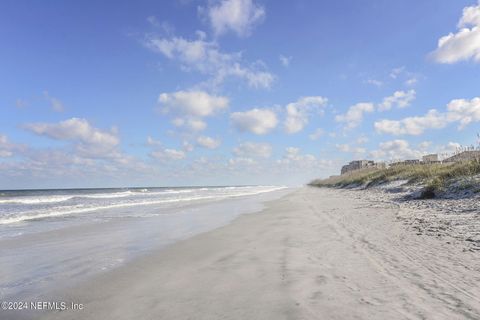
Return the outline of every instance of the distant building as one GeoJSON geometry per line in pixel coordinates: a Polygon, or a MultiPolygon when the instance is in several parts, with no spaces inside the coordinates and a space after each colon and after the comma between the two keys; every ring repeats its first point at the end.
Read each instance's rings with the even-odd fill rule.
{"type": "Polygon", "coordinates": [[[468,151],[464,151],[453,156],[443,160],[443,162],[456,162],[474,160],[480,160],[480,150],[470,150],[468,151]]]}
{"type": "Polygon", "coordinates": [[[375,167],[376,165],[374,161],[370,160],[354,160],[356,161],[352,161],[348,164],[343,166],[341,170],[341,174],[345,174],[345,173],[361,169],[369,167],[375,167]]]}
{"type": "Polygon", "coordinates": [[[439,159],[438,154],[429,154],[422,157],[422,161],[426,163],[432,163],[439,162],[439,159]]]}

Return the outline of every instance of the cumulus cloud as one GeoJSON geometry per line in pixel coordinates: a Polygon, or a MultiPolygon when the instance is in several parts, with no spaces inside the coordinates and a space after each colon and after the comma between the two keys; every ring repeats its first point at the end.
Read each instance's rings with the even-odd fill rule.
{"type": "Polygon", "coordinates": [[[219,111],[227,108],[229,104],[228,98],[221,96],[211,95],[203,91],[178,91],[171,93],[164,93],[160,94],[158,101],[162,107],[163,111],[173,113],[181,116],[202,117],[209,116],[219,111]]]}
{"type": "Polygon", "coordinates": [[[265,16],[265,11],[264,7],[256,4],[251,0],[221,0],[206,8],[199,7],[199,11],[206,14],[215,35],[219,36],[231,31],[242,37],[250,35],[254,26],[262,22],[265,16]]]}
{"type": "Polygon", "coordinates": [[[270,144],[266,143],[244,142],[239,145],[233,149],[233,152],[236,156],[244,158],[248,157],[249,158],[269,158],[272,153],[272,147],[270,144]]]}
{"type": "Polygon", "coordinates": [[[419,135],[428,129],[440,129],[445,127],[451,123],[458,123],[458,129],[461,130],[471,123],[480,121],[480,98],[478,97],[471,100],[461,99],[452,100],[447,106],[447,112],[440,112],[435,109],[431,109],[424,116],[418,116],[408,117],[401,120],[382,120],[375,122],[374,126],[377,132],[398,135],[419,135]]]}
{"type": "Polygon", "coordinates": [[[159,160],[163,162],[169,162],[177,160],[182,160],[186,158],[188,152],[193,151],[193,146],[187,141],[183,141],[182,150],[175,149],[171,148],[167,148],[163,147],[163,145],[160,141],[148,136],[147,139],[147,146],[151,147],[152,151],[149,154],[150,157],[154,159],[159,160]]]}
{"type": "Polygon", "coordinates": [[[202,120],[198,119],[190,119],[176,118],[172,120],[172,124],[177,127],[179,128],[181,127],[186,129],[189,131],[195,131],[193,132],[201,131],[205,130],[207,126],[206,122],[202,120]]]}
{"type": "Polygon", "coordinates": [[[215,149],[219,147],[221,143],[220,140],[216,139],[206,136],[201,136],[197,138],[197,144],[202,147],[210,149],[215,149]]]}
{"type": "Polygon", "coordinates": [[[94,185],[107,176],[109,181],[114,181],[127,175],[133,179],[148,171],[145,164],[132,156],[122,153],[119,147],[120,140],[116,129],[104,130],[96,128],[85,119],[73,118],[55,123],[32,123],[24,125],[23,128],[35,134],[57,140],[67,142],[64,146],[44,148],[28,148],[24,146],[12,144],[4,137],[0,137],[0,152],[7,156],[11,153],[19,158],[14,161],[5,162],[0,174],[4,179],[12,179],[13,184],[21,180],[25,183],[53,181],[59,185],[68,186],[70,182],[77,186],[80,180],[86,186],[94,185]],[[6,149],[9,153],[2,152],[6,149]]]}
{"type": "Polygon", "coordinates": [[[112,129],[112,133],[95,128],[90,125],[84,126],[83,130],[77,129],[83,125],[76,126],[61,122],[46,126],[35,124],[31,129],[36,130],[42,135],[53,139],[68,142],[65,146],[42,148],[28,147],[23,145],[10,142],[6,136],[0,135],[0,156],[16,157],[13,161],[0,161],[0,181],[12,187],[26,187],[34,185],[43,185],[52,183],[63,187],[94,186],[106,183],[118,183],[128,181],[135,183],[142,181],[142,178],[151,177],[153,171],[151,167],[132,156],[122,153],[117,146],[116,130],[112,129]],[[65,128],[70,128],[73,133],[69,134],[64,133],[65,128]],[[104,135],[113,135],[113,141],[104,135]]]}
{"type": "Polygon", "coordinates": [[[386,120],[386,119],[375,122],[374,126],[377,132],[390,134],[397,135],[419,135],[423,133],[426,129],[437,129],[444,128],[447,124],[447,120],[444,114],[440,113],[436,109],[431,109],[424,116],[420,116],[408,117],[401,120],[386,120]]]}
{"type": "Polygon", "coordinates": [[[277,164],[281,170],[297,171],[308,170],[316,170],[331,167],[333,162],[329,160],[317,159],[314,155],[310,154],[303,154],[299,148],[293,147],[287,147],[283,156],[281,159],[277,160],[277,164]]]}
{"type": "Polygon", "coordinates": [[[350,107],[346,113],[341,115],[337,115],[334,119],[338,122],[344,123],[346,124],[346,128],[351,129],[356,127],[362,122],[364,114],[373,112],[376,109],[372,103],[359,103],[350,107]]]}
{"type": "Polygon", "coordinates": [[[4,158],[11,157],[18,151],[22,151],[25,150],[25,147],[21,145],[17,144],[11,143],[6,135],[4,135],[0,134],[0,158],[4,158]]]}
{"type": "Polygon", "coordinates": [[[449,141],[446,145],[442,145],[439,150],[439,153],[442,154],[447,157],[451,155],[451,154],[460,150],[461,150],[462,147],[460,143],[449,141]]]}
{"type": "Polygon", "coordinates": [[[120,141],[117,135],[117,131],[114,127],[109,131],[104,131],[94,127],[85,119],[77,118],[72,118],[55,124],[43,123],[33,123],[25,124],[24,128],[38,135],[46,136],[53,139],[58,140],[75,142],[77,150],[85,156],[100,157],[109,156],[115,148],[119,145],[120,141]]]}
{"type": "Polygon", "coordinates": [[[431,54],[436,62],[449,64],[461,61],[465,61],[472,60],[478,63],[480,62],[480,2],[476,5],[463,8],[463,13],[458,25],[458,29],[456,33],[451,33],[439,39],[437,49],[431,54]]]}
{"type": "Polygon", "coordinates": [[[459,122],[459,130],[464,128],[471,123],[480,121],[480,97],[477,97],[471,100],[463,99],[456,99],[451,101],[447,106],[447,118],[449,122],[459,122]]]}
{"type": "Polygon", "coordinates": [[[267,133],[274,129],[277,126],[278,122],[277,116],[273,110],[267,109],[260,109],[256,108],[248,111],[242,112],[236,112],[232,113],[230,117],[234,125],[239,131],[244,132],[250,132],[258,135],[262,135],[267,133]]]}
{"type": "Polygon", "coordinates": [[[374,158],[374,159],[389,160],[418,159],[420,158],[426,153],[419,150],[412,149],[407,141],[398,139],[395,140],[383,142],[379,144],[379,149],[371,152],[370,156],[374,158]]]}
{"type": "Polygon", "coordinates": [[[205,40],[205,34],[199,31],[197,40],[189,40],[179,37],[164,38],[151,35],[147,36],[144,42],[145,46],[154,51],[163,54],[167,59],[178,61],[181,65],[182,70],[187,71],[193,70],[211,76],[209,84],[215,87],[222,84],[228,78],[235,78],[243,80],[251,87],[256,88],[270,88],[276,77],[265,69],[265,63],[257,62],[252,64],[246,65],[243,60],[241,53],[223,53],[216,42],[210,42],[205,40]]]}
{"type": "Polygon", "coordinates": [[[58,112],[63,112],[65,108],[64,104],[57,98],[51,96],[48,91],[44,91],[44,95],[45,99],[49,102],[53,111],[58,112]]]}
{"type": "Polygon", "coordinates": [[[416,94],[415,90],[410,90],[408,91],[396,91],[392,96],[386,97],[382,100],[384,101],[378,105],[378,109],[381,111],[389,110],[393,107],[404,108],[410,105],[412,101],[416,98],[416,94]]]}
{"type": "Polygon", "coordinates": [[[307,97],[301,97],[298,101],[290,103],[286,106],[286,118],[284,123],[285,131],[290,134],[300,132],[308,123],[310,114],[315,112],[319,113],[326,104],[328,100],[326,98],[319,96],[311,96],[307,97]]]}
{"type": "Polygon", "coordinates": [[[176,116],[172,121],[172,124],[177,127],[182,127],[190,131],[202,131],[208,126],[202,118],[210,116],[228,108],[229,100],[227,97],[211,95],[206,92],[193,90],[191,91],[180,91],[169,93],[161,93],[158,100],[161,112],[172,114],[176,116]]]}

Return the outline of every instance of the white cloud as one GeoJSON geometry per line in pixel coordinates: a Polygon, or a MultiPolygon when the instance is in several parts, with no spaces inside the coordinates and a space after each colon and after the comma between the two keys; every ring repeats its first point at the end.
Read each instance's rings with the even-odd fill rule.
{"type": "MultiPolygon", "coordinates": [[[[5,177],[17,177],[26,183],[36,182],[43,183],[54,181],[60,186],[78,186],[79,182],[86,186],[91,186],[102,181],[115,181],[127,175],[134,181],[138,178],[137,174],[145,173],[146,165],[132,156],[122,153],[119,148],[120,140],[116,129],[102,130],[94,127],[85,119],[72,118],[58,123],[32,123],[22,126],[27,130],[39,135],[48,137],[52,139],[67,142],[64,146],[44,148],[46,149],[28,148],[21,145],[14,145],[6,141],[9,145],[7,150],[20,157],[8,164],[0,174],[5,177]]],[[[5,139],[1,138],[1,144],[5,145],[5,139]]],[[[0,145],[0,151],[5,149],[0,145]]],[[[149,143],[154,143],[152,138],[149,143]]]]}
{"type": "Polygon", "coordinates": [[[419,135],[428,129],[440,129],[445,127],[451,123],[459,122],[458,129],[461,130],[471,123],[480,121],[480,98],[478,97],[471,100],[461,99],[452,100],[447,106],[447,112],[440,112],[435,109],[431,109],[425,115],[421,116],[408,117],[401,120],[382,120],[375,122],[374,126],[377,132],[398,135],[419,135]]]}
{"type": "Polygon", "coordinates": [[[58,99],[49,95],[48,91],[44,91],[44,96],[50,104],[53,111],[58,112],[63,112],[65,108],[63,103],[58,99]]]}
{"type": "Polygon", "coordinates": [[[430,109],[426,115],[422,116],[407,117],[407,118],[398,121],[394,120],[381,120],[374,123],[374,126],[377,132],[382,133],[386,133],[396,135],[419,135],[423,133],[426,129],[430,129],[435,128],[435,129],[444,128],[448,123],[445,115],[440,113],[434,109],[430,109]]]}
{"type": "Polygon", "coordinates": [[[160,94],[158,101],[163,108],[164,111],[176,114],[181,116],[202,117],[209,116],[219,111],[227,108],[229,104],[228,98],[221,96],[211,95],[203,91],[178,91],[171,93],[164,93],[160,94]]]}
{"type": "Polygon", "coordinates": [[[250,35],[251,32],[254,26],[262,22],[265,16],[265,11],[264,7],[256,4],[251,0],[222,0],[207,8],[199,8],[200,12],[206,12],[208,18],[215,35],[219,36],[231,31],[242,37],[250,35]]]}
{"type": "Polygon", "coordinates": [[[461,99],[456,99],[451,101],[447,106],[447,118],[449,122],[459,122],[459,129],[462,129],[472,122],[476,122],[480,121],[480,97],[477,97],[471,100],[461,99]]]}
{"type": "Polygon", "coordinates": [[[269,158],[272,153],[272,147],[270,144],[266,143],[245,142],[234,148],[233,152],[236,156],[246,158],[244,157],[251,158],[269,158]]]}
{"type": "Polygon", "coordinates": [[[391,160],[414,159],[419,159],[426,153],[421,151],[417,150],[411,148],[408,142],[404,140],[397,139],[391,141],[383,142],[379,144],[379,149],[371,152],[370,156],[375,159],[382,160],[391,160]]]}
{"type": "Polygon", "coordinates": [[[463,8],[463,14],[458,24],[458,29],[457,33],[449,33],[448,35],[441,37],[438,41],[438,47],[432,54],[435,61],[441,63],[453,63],[461,61],[473,60],[478,63],[480,62],[480,2],[476,5],[463,8]]]}
{"type": "Polygon", "coordinates": [[[221,52],[217,43],[205,41],[205,33],[199,32],[197,40],[188,40],[181,37],[163,38],[149,35],[144,42],[149,49],[162,54],[170,60],[175,60],[181,63],[181,70],[188,71],[194,70],[212,77],[207,84],[215,87],[222,84],[228,78],[235,78],[245,80],[250,87],[257,88],[270,88],[275,79],[274,75],[265,70],[265,64],[261,62],[246,65],[243,61],[241,53],[227,53],[221,52]]]}
{"type": "Polygon", "coordinates": [[[384,98],[382,103],[378,105],[378,109],[381,111],[389,110],[393,107],[395,106],[399,108],[404,108],[410,105],[412,101],[416,98],[416,94],[415,90],[411,90],[407,91],[397,91],[391,96],[384,98]]]}
{"type": "Polygon", "coordinates": [[[180,118],[176,118],[172,120],[172,124],[177,127],[182,127],[187,129],[187,130],[196,132],[198,131],[202,131],[206,129],[207,125],[203,120],[197,119],[191,119],[193,118],[187,119],[180,118]]]}
{"type": "Polygon", "coordinates": [[[279,59],[281,63],[284,67],[288,67],[289,66],[292,59],[292,57],[288,57],[283,55],[279,55],[279,59]]]}
{"type": "Polygon", "coordinates": [[[456,152],[462,148],[461,144],[456,142],[449,142],[445,145],[441,146],[440,150],[439,148],[439,153],[443,153],[445,155],[452,155],[450,154],[456,152]]]}
{"type": "Polygon", "coordinates": [[[164,113],[169,113],[177,116],[171,121],[174,126],[196,132],[204,130],[208,125],[201,118],[211,116],[228,108],[229,100],[227,97],[211,95],[203,91],[198,91],[192,90],[190,91],[179,91],[171,93],[161,93],[158,100],[160,107],[160,111],[164,113]]]}
{"type": "Polygon", "coordinates": [[[180,150],[166,148],[166,149],[151,151],[150,156],[156,159],[164,161],[177,160],[181,160],[185,158],[186,157],[186,153],[184,151],[180,150]]]}
{"type": "Polygon", "coordinates": [[[259,109],[255,108],[248,111],[242,112],[236,112],[232,113],[230,117],[234,125],[238,130],[243,132],[247,131],[258,135],[262,135],[267,133],[274,129],[278,125],[278,120],[276,114],[272,110],[266,109],[259,109]]]}
{"type": "Polygon", "coordinates": [[[221,143],[220,140],[216,139],[206,136],[201,136],[197,138],[197,144],[202,147],[210,149],[215,149],[219,147],[221,143]]]}
{"type": "Polygon", "coordinates": [[[45,136],[57,140],[69,141],[77,143],[76,146],[78,152],[87,157],[109,157],[113,155],[112,151],[119,145],[120,141],[117,135],[117,131],[114,127],[109,131],[104,131],[91,126],[89,122],[85,119],[76,118],[72,118],[55,124],[41,123],[32,123],[24,125],[24,128],[36,134],[45,136]]]}
{"type": "Polygon", "coordinates": [[[320,128],[317,128],[313,133],[309,135],[309,139],[313,140],[317,140],[325,134],[324,130],[320,128]]]}
{"type": "MultiPolygon", "coordinates": [[[[51,147],[43,149],[31,148],[11,143],[4,137],[0,137],[0,154],[7,144],[7,151],[12,152],[16,160],[0,162],[0,179],[4,184],[18,187],[47,186],[52,183],[61,187],[95,186],[116,183],[137,183],[141,178],[152,176],[152,168],[131,156],[122,153],[116,148],[110,149],[108,144],[104,139],[86,138],[82,135],[79,139],[74,138],[66,140],[73,142],[65,147],[51,147]],[[102,146],[109,148],[102,151],[102,146]]],[[[99,129],[90,128],[94,131],[99,129]]]]}
{"type": "Polygon", "coordinates": [[[336,116],[335,119],[337,122],[341,122],[346,123],[346,127],[349,129],[355,128],[362,122],[364,114],[373,112],[376,109],[372,103],[359,103],[354,105],[349,108],[346,114],[336,116]]]}
{"type": "Polygon", "coordinates": [[[323,107],[325,106],[328,100],[326,98],[319,96],[310,96],[308,97],[301,97],[298,101],[290,103],[286,106],[287,115],[284,123],[285,131],[290,134],[300,132],[308,123],[310,114],[313,112],[321,112],[323,107]]]}
{"type": "Polygon", "coordinates": [[[305,170],[318,169],[329,166],[332,162],[325,160],[321,160],[317,159],[314,155],[310,154],[302,154],[300,149],[295,147],[287,147],[283,156],[282,159],[277,160],[277,164],[282,168],[287,168],[290,170],[305,170]]]}
{"type": "Polygon", "coordinates": [[[6,135],[4,135],[0,134],[0,158],[4,158],[11,157],[15,154],[16,151],[22,151],[26,149],[23,146],[16,144],[10,142],[6,135]]]}

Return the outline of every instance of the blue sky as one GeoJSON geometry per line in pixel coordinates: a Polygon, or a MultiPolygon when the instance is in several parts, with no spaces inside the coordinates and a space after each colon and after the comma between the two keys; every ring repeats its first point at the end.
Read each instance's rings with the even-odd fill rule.
{"type": "Polygon", "coordinates": [[[480,4],[474,0],[385,1],[381,0],[349,1],[188,0],[166,1],[7,1],[0,3],[0,189],[23,188],[256,184],[303,184],[311,179],[336,174],[343,163],[358,158],[386,160],[417,158],[428,152],[450,153],[460,146],[476,144],[480,109],[480,4]]]}

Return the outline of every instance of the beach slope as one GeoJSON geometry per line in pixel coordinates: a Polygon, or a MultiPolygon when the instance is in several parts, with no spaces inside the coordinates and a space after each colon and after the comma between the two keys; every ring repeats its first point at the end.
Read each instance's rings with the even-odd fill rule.
{"type": "Polygon", "coordinates": [[[65,291],[55,293],[48,298],[85,304],[84,310],[40,313],[45,319],[320,319],[480,319],[480,259],[478,253],[464,250],[449,239],[418,235],[398,219],[398,207],[389,203],[376,202],[338,190],[305,187],[269,204],[262,212],[242,216],[229,225],[194,237],[148,255],[65,291]]]}

